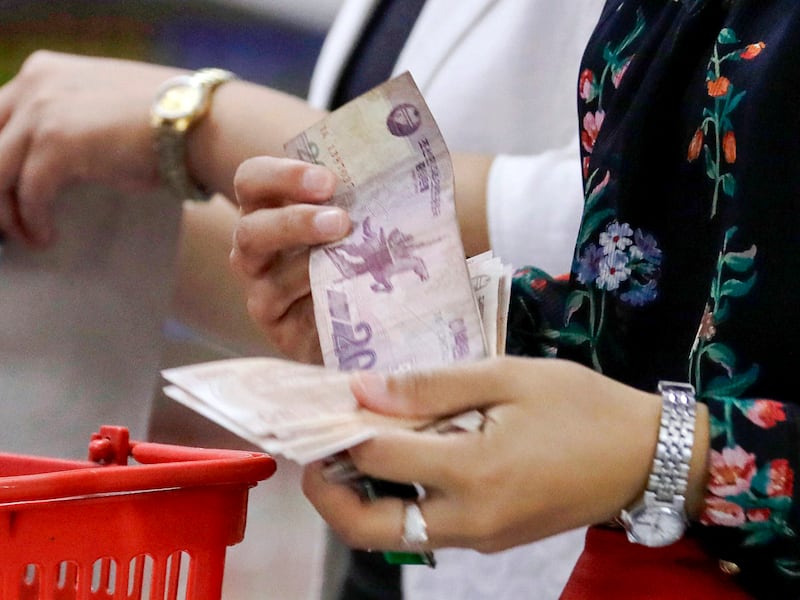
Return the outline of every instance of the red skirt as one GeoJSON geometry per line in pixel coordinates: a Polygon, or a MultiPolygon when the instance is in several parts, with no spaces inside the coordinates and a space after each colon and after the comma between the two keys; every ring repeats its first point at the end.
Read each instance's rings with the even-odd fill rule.
{"type": "Polygon", "coordinates": [[[660,548],[650,548],[628,542],[624,530],[592,526],[587,533],[585,547],[559,600],[705,600],[714,599],[737,600],[752,600],[752,596],[744,592],[736,583],[734,577],[723,572],[720,568],[718,560],[711,557],[692,539],[686,537],[674,544],[660,548]]]}

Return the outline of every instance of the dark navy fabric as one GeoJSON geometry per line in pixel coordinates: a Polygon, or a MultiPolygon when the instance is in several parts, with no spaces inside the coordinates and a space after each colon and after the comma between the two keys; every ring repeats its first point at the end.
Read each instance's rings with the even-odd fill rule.
{"type": "Polygon", "coordinates": [[[712,443],[705,513],[693,528],[712,555],[740,566],[739,582],[757,598],[800,598],[800,510],[797,503],[800,461],[800,419],[797,370],[800,317],[796,308],[800,299],[800,174],[796,157],[800,156],[800,2],[795,0],[610,0],[588,45],[577,85],[585,206],[569,283],[556,282],[537,269],[520,269],[515,281],[508,350],[521,354],[546,354],[577,361],[642,390],[655,391],[659,380],[690,381],[710,410],[712,443]],[[553,312],[554,296],[565,308],[553,312]]]}
{"type": "Polygon", "coordinates": [[[335,108],[371,89],[390,78],[398,57],[424,4],[424,0],[384,0],[379,3],[354,49],[348,62],[343,71],[335,92],[331,108],[335,108]]]}

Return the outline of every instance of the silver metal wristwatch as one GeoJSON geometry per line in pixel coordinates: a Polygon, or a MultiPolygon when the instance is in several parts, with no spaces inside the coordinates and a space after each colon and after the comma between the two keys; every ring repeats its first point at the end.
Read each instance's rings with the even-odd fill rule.
{"type": "Polygon", "coordinates": [[[628,539],[632,542],[652,547],[666,546],[679,540],[683,535],[688,524],[685,505],[685,497],[695,432],[696,409],[695,390],[690,384],[663,381],[657,386],[662,396],[662,408],[658,443],[647,487],[643,497],[630,508],[622,511],[619,520],[627,533],[628,539]]]}
{"type": "Polygon", "coordinates": [[[165,183],[180,199],[205,200],[209,199],[209,194],[198,186],[191,178],[186,167],[186,136],[189,130],[209,112],[213,91],[222,84],[236,78],[234,74],[223,69],[209,68],[199,70],[191,74],[177,76],[166,81],[159,90],[151,107],[151,124],[154,129],[156,145],[159,161],[159,171],[165,183]]]}

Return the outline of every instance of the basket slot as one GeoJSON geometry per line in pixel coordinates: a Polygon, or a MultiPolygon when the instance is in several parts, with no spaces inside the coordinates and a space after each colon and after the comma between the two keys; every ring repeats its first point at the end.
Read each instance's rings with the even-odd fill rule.
{"type": "Polygon", "coordinates": [[[93,600],[99,600],[103,598],[113,598],[114,593],[117,588],[117,574],[118,570],[116,561],[112,558],[104,557],[95,561],[92,567],[91,590],[93,600]]]}
{"type": "Polygon", "coordinates": [[[146,554],[142,554],[133,558],[129,564],[127,592],[129,600],[151,600],[151,586],[154,570],[154,562],[152,557],[146,554]]]}
{"type": "Polygon", "coordinates": [[[32,563],[27,565],[23,568],[19,582],[19,592],[20,600],[36,600],[40,597],[41,573],[41,567],[36,564],[32,563]]]}
{"type": "Polygon", "coordinates": [[[56,574],[56,583],[54,591],[55,600],[72,600],[76,598],[79,578],[79,568],[77,563],[73,561],[62,561],[59,565],[56,574]]]}
{"type": "Polygon", "coordinates": [[[166,600],[186,600],[189,575],[191,567],[191,556],[186,552],[180,551],[172,554],[168,558],[166,566],[167,570],[167,591],[166,600]]]}

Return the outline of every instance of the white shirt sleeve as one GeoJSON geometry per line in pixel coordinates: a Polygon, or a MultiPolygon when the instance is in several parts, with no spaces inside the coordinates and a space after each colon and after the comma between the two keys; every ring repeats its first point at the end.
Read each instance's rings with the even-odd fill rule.
{"type": "Polygon", "coordinates": [[[529,156],[500,155],[494,159],[490,172],[487,190],[487,217],[491,244],[495,254],[516,268],[527,265],[539,267],[554,276],[567,273],[570,269],[583,206],[582,182],[577,135],[569,146],[529,156]]]}

